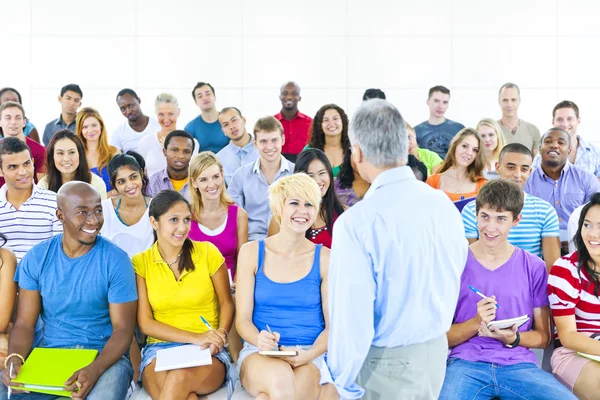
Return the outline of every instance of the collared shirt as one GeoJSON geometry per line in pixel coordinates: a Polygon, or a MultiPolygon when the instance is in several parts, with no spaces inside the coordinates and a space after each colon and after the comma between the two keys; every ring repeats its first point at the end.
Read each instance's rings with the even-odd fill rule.
{"type": "Polygon", "coordinates": [[[524,191],[549,202],[555,209],[558,215],[560,230],[564,232],[564,236],[561,236],[561,241],[565,241],[568,221],[571,214],[577,207],[588,201],[590,196],[595,193],[600,191],[600,183],[595,176],[567,162],[561,172],[559,179],[555,181],[544,173],[542,167],[535,168],[525,185],[524,191]]]}
{"type": "MultiPolygon", "coordinates": [[[[586,142],[581,136],[577,135],[579,145],[578,146],[574,164],[573,165],[600,178],[600,148],[586,142]]],[[[541,164],[541,155],[537,154],[532,163],[532,168],[538,168],[541,164]]]]}
{"type": "MultiPolygon", "coordinates": [[[[524,193],[524,204],[521,212],[522,218],[518,225],[511,228],[507,239],[513,245],[529,252],[541,258],[543,257],[542,240],[545,237],[559,237],[559,226],[557,214],[554,208],[546,201],[534,196],[524,193]]],[[[476,217],[476,201],[471,201],[462,210],[462,215],[465,231],[465,236],[469,239],[479,239],[478,225],[476,217]]]]}
{"type": "Polygon", "coordinates": [[[7,236],[6,248],[14,252],[18,261],[34,246],[49,238],[63,231],[63,226],[56,216],[57,203],[56,200],[56,193],[39,187],[34,183],[31,196],[22,204],[18,210],[7,200],[7,185],[3,185],[0,189],[0,231],[7,236]]]}
{"type": "Polygon", "coordinates": [[[292,154],[296,155],[300,153],[308,143],[309,129],[312,122],[312,118],[298,111],[295,117],[290,120],[286,120],[283,116],[281,112],[275,115],[274,117],[281,122],[284,129],[285,144],[282,146],[282,154],[292,154]]]}
{"type": "Polygon", "coordinates": [[[62,113],[58,118],[48,123],[45,128],[43,136],[43,144],[47,147],[50,141],[56,132],[64,129],[68,129],[75,133],[76,129],[76,120],[74,120],[69,124],[67,125],[62,118],[62,113]]]}
{"type": "MultiPolygon", "coordinates": [[[[150,176],[148,185],[147,190],[147,196],[153,197],[162,190],[175,190],[167,171],[166,168],[150,176]]],[[[189,182],[186,182],[183,186],[179,192],[187,199],[190,200],[189,191],[189,182]]]]}
{"type": "Polygon", "coordinates": [[[253,140],[251,136],[250,142],[241,148],[231,142],[220,151],[216,155],[223,166],[224,172],[224,176],[226,184],[229,185],[233,174],[243,165],[254,162],[259,158],[259,154],[254,145],[253,140]]]}
{"type": "Polygon", "coordinates": [[[327,363],[337,389],[342,398],[359,399],[365,391],[354,383],[371,346],[389,348],[423,343],[442,336],[450,329],[459,293],[460,279],[467,260],[468,243],[464,236],[459,212],[446,195],[417,180],[409,167],[404,166],[384,171],[372,183],[363,200],[353,206],[339,217],[334,227],[331,259],[329,269],[329,291],[328,295],[330,326],[327,363]]]}
{"type": "MultiPolygon", "coordinates": [[[[253,240],[264,239],[267,235],[269,222],[271,215],[268,198],[268,190],[269,184],[260,168],[261,157],[254,162],[247,164],[239,168],[232,177],[228,192],[238,206],[244,208],[248,215],[248,226],[249,240],[253,240]]],[[[278,179],[292,174],[294,170],[294,164],[281,156],[281,165],[273,181],[274,182],[278,179]]]]}

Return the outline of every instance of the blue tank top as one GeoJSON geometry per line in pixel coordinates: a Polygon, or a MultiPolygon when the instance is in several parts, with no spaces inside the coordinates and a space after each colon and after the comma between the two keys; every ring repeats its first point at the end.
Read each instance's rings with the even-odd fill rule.
{"type": "Polygon", "coordinates": [[[281,335],[279,344],[283,346],[312,345],[325,327],[322,309],[321,292],[320,259],[320,252],[322,245],[316,245],[313,264],[309,273],[303,278],[297,281],[288,283],[280,283],[270,280],[264,273],[263,269],[265,250],[264,240],[259,240],[258,268],[255,279],[253,322],[259,331],[266,330],[267,323],[273,332],[277,332],[281,335]]]}
{"type": "Polygon", "coordinates": [[[112,187],[110,181],[110,177],[107,170],[107,166],[105,166],[100,172],[97,167],[91,168],[90,171],[95,174],[102,178],[105,184],[107,193],[111,191],[112,187]]]}

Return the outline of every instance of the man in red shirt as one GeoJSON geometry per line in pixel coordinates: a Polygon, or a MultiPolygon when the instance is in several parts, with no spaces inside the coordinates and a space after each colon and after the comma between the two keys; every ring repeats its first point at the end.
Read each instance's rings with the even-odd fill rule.
{"type": "Polygon", "coordinates": [[[283,84],[280,89],[280,100],[282,104],[282,108],[280,112],[273,117],[280,121],[284,129],[285,144],[283,145],[282,154],[289,160],[294,162],[297,155],[301,152],[308,142],[309,128],[312,122],[312,118],[298,111],[298,103],[301,99],[300,92],[300,86],[296,83],[292,81],[283,84]]]}

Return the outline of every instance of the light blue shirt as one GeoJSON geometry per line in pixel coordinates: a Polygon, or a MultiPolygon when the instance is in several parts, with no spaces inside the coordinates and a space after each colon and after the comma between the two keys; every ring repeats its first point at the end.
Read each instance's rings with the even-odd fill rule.
{"type": "Polygon", "coordinates": [[[460,214],[445,194],[416,179],[410,167],[405,166],[383,171],[372,183],[363,200],[342,214],[334,226],[332,250],[329,271],[329,291],[328,295],[330,326],[327,363],[337,389],[342,398],[359,399],[365,392],[355,382],[371,346],[391,348],[422,343],[441,337],[450,329],[459,294],[460,278],[467,260],[468,243],[464,236],[460,214]]]}
{"type": "MultiPolygon", "coordinates": [[[[248,215],[248,225],[249,241],[267,238],[268,226],[271,216],[268,197],[268,189],[269,185],[263,173],[260,168],[260,157],[253,163],[247,164],[241,167],[234,173],[228,188],[228,192],[238,206],[244,208],[248,215]]],[[[294,164],[281,156],[281,165],[273,181],[274,182],[278,179],[292,174],[294,170],[294,164]]]]}
{"type": "Polygon", "coordinates": [[[233,174],[243,165],[254,162],[259,158],[259,154],[254,145],[254,142],[251,136],[250,142],[243,147],[239,147],[231,142],[216,154],[217,157],[223,166],[224,172],[224,176],[226,184],[229,185],[233,174]]]}
{"type": "MultiPolygon", "coordinates": [[[[573,165],[600,178],[600,149],[594,145],[587,143],[581,136],[577,135],[579,145],[578,146],[574,164],[573,165]]],[[[541,155],[537,154],[534,159],[532,165],[533,170],[541,166],[541,155]]]]}
{"type": "MultiPolygon", "coordinates": [[[[511,228],[507,239],[513,245],[529,252],[541,258],[543,257],[542,240],[545,237],[559,237],[559,225],[557,213],[553,207],[546,201],[534,196],[524,193],[524,205],[521,212],[522,218],[518,225],[511,228]]],[[[462,211],[462,215],[465,231],[465,236],[469,239],[479,239],[478,226],[476,216],[476,201],[474,200],[466,205],[462,211]]]]}

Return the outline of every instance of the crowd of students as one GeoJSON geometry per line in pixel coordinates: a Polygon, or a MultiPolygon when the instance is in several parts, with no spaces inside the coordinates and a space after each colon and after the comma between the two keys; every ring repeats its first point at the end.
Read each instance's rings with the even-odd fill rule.
{"type": "Polygon", "coordinates": [[[178,130],[179,101],[168,92],[156,96],[156,119],[143,114],[137,94],[131,89],[120,90],[115,100],[126,120],[110,137],[99,111],[88,107],[79,110],[84,93],[76,84],[60,90],[61,116],[45,126],[42,146],[36,127],[26,118],[20,94],[13,88],[0,89],[0,242],[0,355],[3,389],[12,384],[14,398],[50,399],[49,395],[21,393],[13,381],[33,347],[89,348],[100,351],[95,361],[77,372],[64,384],[74,398],[123,399],[137,381],[153,399],[188,399],[226,387],[230,397],[238,381],[250,395],[265,399],[405,398],[537,398],[595,398],[600,366],[578,352],[600,356],[599,331],[600,313],[600,151],[577,135],[580,111],[572,101],[561,101],[552,112],[554,126],[541,135],[536,127],[518,118],[519,87],[509,82],[499,89],[502,119],[482,118],[474,129],[445,118],[451,94],[447,88],[435,85],[428,93],[430,119],[412,128],[378,89],[366,90],[363,104],[350,122],[345,110],[334,104],[323,105],[313,119],[299,112],[300,87],[292,81],[280,87],[281,113],[259,118],[250,134],[241,111],[235,107],[216,108],[215,88],[202,81],[191,90],[201,115],[178,130]],[[158,350],[194,343],[211,351],[212,365],[159,372],[154,370],[158,350]],[[539,368],[531,348],[545,348],[555,340],[551,375],[539,368]],[[428,299],[407,295],[417,287],[440,279],[444,283],[428,299]],[[489,322],[529,315],[524,325],[498,329],[489,322]],[[272,358],[257,354],[270,349],[295,349],[296,357],[272,358]]]}

